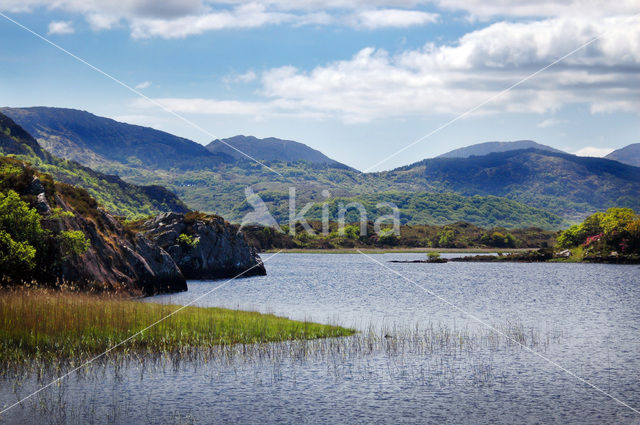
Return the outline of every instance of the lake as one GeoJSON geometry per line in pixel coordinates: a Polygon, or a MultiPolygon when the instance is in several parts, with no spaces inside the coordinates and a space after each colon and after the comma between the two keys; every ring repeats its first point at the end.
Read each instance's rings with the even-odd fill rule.
{"type": "MultiPolygon", "coordinates": [[[[424,254],[384,254],[308,254],[263,254],[268,276],[232,280],[195,304],[256,311],[352,327],[362,331],[357,336],[335,341],[256,348],[255,355],[178,362],[162,358],[144,366],[134,360],[120,366],[96,365],[94,370],[69,378],[60,386],[44,392],[39,400],[8,412],[4,422],[135,423],[236,423],[244,424],[353,423],[560,423],[565,424],[640,423],[640,415],[602,392],[640,410],[640,269],[639,265],[504,263],[389,264],[390,260],[424,259],[424,254]],[[374,344],[365,335],[375,335],[374,344]],[[594,389],[579,378],[601,389],[594,389]]],[[[189,292],[146,298],[146,302],[186,304],[226,281],[189,281],[189,292]]],[[[0,392],[0,405],[12,402],[37,386],[33,378],[27,377],[17,390],[6,385],[0,392]]]]}

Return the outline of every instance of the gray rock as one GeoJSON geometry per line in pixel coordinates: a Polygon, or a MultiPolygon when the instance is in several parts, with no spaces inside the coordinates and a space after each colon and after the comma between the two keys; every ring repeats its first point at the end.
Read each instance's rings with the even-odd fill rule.
{"type": "Polygon", "coordinates": [[[56,226],[58,231],[67,230],[81,230],[90,242],[91,248],[81,256],[67,259],[62,262],[59,278],[83,285],[97,285],[103,288],[121,290],[129,292],[140,292],[146,295],[187,290],[186,280],[176,263],[169,254],[153,242],[141,235],[133,235],[127,232],[115,218],[103,210],[98,210],[99,216],[91,219],[80,216],[66,202],[56,195],[56,204],[65,210],[73,212],[74,216],[52,222],[51,226],[56,226]]]}
{"type": "Polygon", "coordinates": [[[37,194],[35,208],[42,214],[49,214],[51,211],[51,209],[45,194],[44,192],[37,194]]]}
{"type": "Polygon", "coordinates": [[[28,192],[32,195],[36,196],[40,194],[45,192],[44,186],[42,184],[40,180],[37,176],[34,176],[29,186],[28,192]]]}
{"type": "Polygon", "coordinates": [[[243,234],[238,231],[237,227],[228,223],[218,216],[208,216],[196,214],[163,213],[145,222],[142,227],[144,235],[164,249],[171,256],[187,279],[208,279],[234,277],[240,274],[244,276],[265,275],[266,271],[261,259],[254,248],[249,247],[243,234]],[[187,234],[195,243],[195,247],[178,241],[180,234],[187,234]]]}

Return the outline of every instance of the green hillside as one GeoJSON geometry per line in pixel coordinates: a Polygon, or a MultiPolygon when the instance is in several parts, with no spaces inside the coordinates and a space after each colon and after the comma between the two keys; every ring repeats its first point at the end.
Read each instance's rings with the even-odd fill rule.
{"type": "Polygon", "coordinates": [[[116,176],[99,173],[72,161],[61,159],[50,154],[41,148],[36,140],[28,133],[5,115],[0,114],[0,154],[4,156],[10,155],[35,166],[38,170],[52,175],[59,181],[84,188],[106,209],[115,214],[125,216],[130,218],[149,215],[167,211],[184,212],[188,211],[186,205],[174,194],[163,187],[155,185],[139,186],[125,182],[116,176]]]}

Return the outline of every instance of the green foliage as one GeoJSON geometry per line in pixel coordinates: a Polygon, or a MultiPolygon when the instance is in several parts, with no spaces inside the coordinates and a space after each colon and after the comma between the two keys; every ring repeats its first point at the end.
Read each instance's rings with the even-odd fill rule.
{"type": "Polygon", "coordinates": [[[557,248],[570,249],[580,246],[585,247],[585,254],[608,255],[612,252],[617,252],[628,255],[640,255],[640,217],[630,208],[610,208],[605,212],[598,212],[586,218],[583,223],[572,226],[558,236],[557,248]]]}
{"type": "Polygon", "coordinates": [[[186,248],[192,249],[196,247],[198,245],[199,241],[198,239],[195,240],[190,236],[184,233],[181,233],[177,238],[177,240],[178,244],[186,248]]]}
{"type": "Polygon", "coordinates": [[[515,248],[517,244],[515,237],[509,233],[504,234],[500,232],[494,232],[490,235],[486,234],[481,238],[481,242],[486,245],[495,247],[506,248],[515,248]]]}
{"type": "Polygon", "coordinates": [[[65,218],[72,218],[75,216],[72,212],[68,211],[64,211],[61,207],[55,207],[57,208],[52,208],[49,218],[53,220],[61,220],[65,218]]]}
{"type": "Polygon", "coordinates": [[[0,230],[0,268],[5,275],[12,277],[18,277],[30,271],[35,267],[36,249],[27,242],[16,242],[9,233],[4,230],[0,230]]]}
{"type": "Polygon", "coordinates": [[[628,208],[609,208],[606,212],[600,219],[600,226],[605,235],[606,236],[610,236],[616,233],[624,231],[628,224],[636,218],[636,215],[632,209],[628,208]]]}
{"type": "Polygon", "coordinates": [[[429,252],[427,255],[429,260],[436,260],[440,258],[441,257],[440,253],[436,252],[429,252]]]}
{"type": "Polygon", "coordinates": [[[36,210],[23,201],[15,191],[9,190],[7,194],[0,193],[0,269],[5,276],[16,278],[33,269],[36,264],[36,256],[37,248],[43,244],[44,232],[40,223],[40,217],[36,210]]]}
{"type": "Polygon", "coordinates": [[[358,225],[345,225],[344,230],[344,236],[350,239],[358,239],[360,235],[360,226],[358,225]]]}
{"type": "Polygon", "coordinates": [[[90,248],[91,244],[82,231],[77,230],[75,231],[63,231],[57,236],[58,242],[62,252],[62,259],[68,259],[75,256],[79,256],[85,253],[90,248]]]}
{"type": "Polygon", "coordinates": [[[0,192],[0,229],[4,230],[11,234],[14,239],[18,241],[26,241],[33,244],[37,244],[42,240],[43,231],[40,222],[40,216],[35,208],[31,208],[27,203],[23,201],[15,191],[11,190],[6,195],[0,192]]]}
{"type": "Polygon", "coordinates": [[[394,246],[410,248],[442,247],[447,248],[544,248],[553,246],[556,242],[556,232],[535,228],[512,229],[508,231],[503,228],[484,229],[468,223],[460,222],[445,226],[401,225],[399,236],[394,235],[392,228],[384,231],[381,239],[375,232],[372,222],[367,223],[367,232],[360,236],[360,225],[348,225],[344,228],[352,227],[353,231],[357,231],[358,238],[353,239],[339,233],[338,223],[330,222],[327,236],[322,236],[323,225],[319,222],[312,221],[308,223],[319,236],[309,238],[301,226],[297,226],[295,236],[290,236],[288,227],[283,226],[280,232],[271,227],[253,226],[244,226],[242,230],[250,245],[262,250],[304,248],[314,249],[368,247],[377,247],[394,246]],[[495,239],[486,235],[498,234],[495,239]]]}

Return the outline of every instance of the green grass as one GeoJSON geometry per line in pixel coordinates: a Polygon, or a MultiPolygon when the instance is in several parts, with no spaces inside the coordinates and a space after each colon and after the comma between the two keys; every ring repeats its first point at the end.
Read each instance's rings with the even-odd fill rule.
{"type": "MultiPolygon", "coordinates": [[[[29,360],[74,360],[88,358],[102,352],[176,310],[181,306],[155,304],[120,298],[112,295],[96,295],[44,290],[17,289],[0,291],[0,361],[6,365],[19,364],[29,360]]],[[[305,340],[352,335],[356,331],[335,326],[290,320],[272,315],[216,308],[187,307],[116,349],[116,353],[163,353],[211,347],[219,345],[248,344],[304,339],[305,340]]]]}

